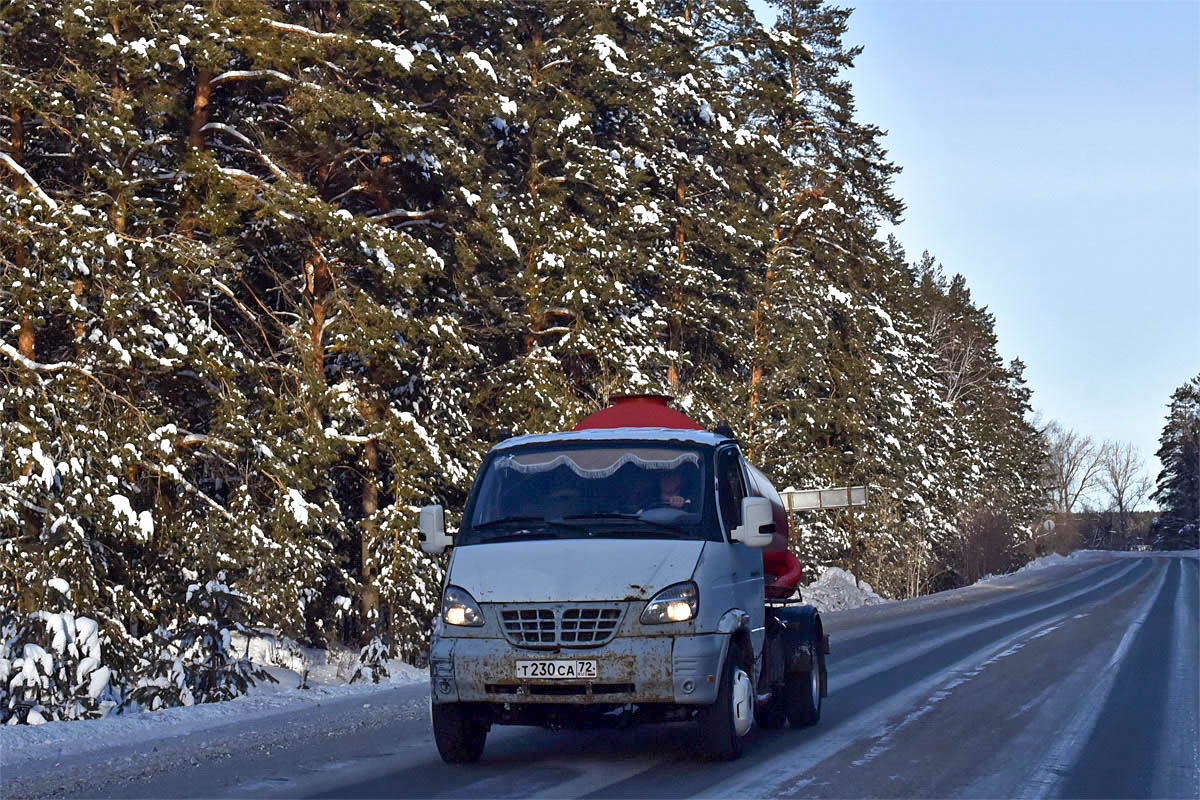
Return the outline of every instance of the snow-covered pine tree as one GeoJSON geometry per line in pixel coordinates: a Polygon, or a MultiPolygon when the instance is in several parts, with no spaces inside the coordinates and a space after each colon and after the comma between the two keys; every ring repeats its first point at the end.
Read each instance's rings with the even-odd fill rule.
{"type": "Polygon", "coordinates": [[[360,650],[356,665],[350,679],[350,683],[369,680],[373,683],[379,683],[381,679],[389,677],[389,672],[386,661],[388,656],[389,648],[382,635],[376,635],[360,650]]]}
{"type": "Polygon", "coordinates": [[[1164,549],[1200,548],[1200,374],[1176,389],[1172,395],[1157,454],[1162,466],[1152,498],[1161,508],[1154,534],[1164,549]]]}
{"type": "Polygon", "coordinates": [[[8,610],[0,620],[0,724],[39,724],[43,722],[97,718],[107,713],[116,703],[111,699],[109,683],[112,672],[104,663],[98,623],[91,618],[75,615],[69,584],[56,576],[46,583],[44,608],[23,614],[8,610]]]}
{"type": "MultiPolygon", "coordinates": [[[[810,561],[917,562],[928,559],[929,491],[939,461],[917,424],[925,414],[940,415],[933,403],[932,374],[912,309],[912,277],[907,267],[889,254],[874,237],[879,221],[896,221],[901,205],[891,194],[890,180],[897,168],[886,160],[879,129],[856,121],[850,87],[840,76],[858,52],[842,43],[848,12],[815,2],[783,2],[776,27],[746,65],[739,89],[762,126],[783,145],[789,159],[774,174],[775,207],[771,246],[753,316],[753,366],[745,415],[752,445],[768,468],[785,482],[806,485],[874,484],[872,508],[850,520],[824,514],[803,518],[801,555],[810,561]]],[[[869,580],[888,591],[899,591],[878,565],[869,580]]],[[[902,591],[915,592],[910,569],[902,591]]]]}
{"type": "Polygon", "coordinates": [[[959,488],[956,534],[944,555],[946,565],[962,580],[972,581],[987,573],[1012,567],[1013,545],[1023,539],[1045,503],[1039,467],[1046,449],[1041,436],[1028,420],[1030,392],[1024,382],[1024,365],[1017,359],[1006,366],[998,354],[993,315],[974,304],[961,274],[947,280],[941,268],[927,252],[915,267],[919,276],[919,291],[929,343],[934,355],[943,401],[951,408],[964,430],[964,445],[955,461],[954,485],[959,488]],[[991,551],[987,559],[974,552],[981,548],[991,551]],[[976,518],[988,520],[983,526],[976,518]]]}
{"type": "Polygon", "coordinates": [[[752,107],[739,94],[740,68],[766,35],[746,4],[736,0],[694,0],[690,2],[662,2],[658,6],[665,41],[656,47],[650,73],[657,85],[652,109],[658,119],[662,148],[651,163],[656,181],[655,215],[662,228],[648,283],[659,296],[659,345],[669,356],[668,384],[682,406],[699,420],[737,419],[736,410],[745,406],[751,365],[751,328],[746,297],[758,296],[771,232],[768,209],[772,200],[770,181],[781,154],[777,140],[760,132],[752,107]]]}
{"type": "Polygon", "coordinates": [[[225,584],[225,576],[223,572],[203,584],[192,584],[187,587],[182,614],[155,633],[156,657],[143,659],[134,677],[135,685],[126,702],[135,702],[151,710],[172,706],[225,701],[244,694],[250,686],[261,681],[277,682],[264,668],[251,662],[246,654],[238,655],[230,650],[232,633],[239,633],[248,638],[250,630],[240,621],[248,616],[243,608],[248,602],[248,598],[225,584]]]}
{"type": "MultiPolygon", "coordinates": [[[[73,14],[65,5],[10,5],[8,34],[30,45],[4,50],[29,61],[4,65],[22,79],[6,84],[4,100],[20,148],[7,166],[14,189],[4,195],[4,269],[19,278],[12,317],[20,322],[5,343],[4,367],[23,389],[4,398],[5,424],[25,432],[5,439],[3,456],[11,465],[2,514],[26,527],[23,537],[4,538],[13,566],[4,588],[18,592],[17,575],[49,575],[65,560],[84,570],[78,593],[129,654],[178,602],[195,569],[227,569],[255,599],[265,621],[295,635],[321,636],[338,543],[363,541],[337,507],[346,492],[323,477],[375,462],[387,509],[368,548],[390,573],[398,607],[416,603],[417,618],[409,622],[418,646],[437,583],[436,568],[409,546],[415,500],[466,481],[457,453],[473,458],[458,370],[472,355],[435,288],[443,263],[429,245],[387,225],[415,222],[369,204],[340,206],[370,188],[361,173],[325,174],[315,152],[339,164],[326,122],[353,120],[333,56],[367,68],[356,93],[363,131],[369,145],[387,111],[383,94],[412,63],[429,72],[440,60],[423,45],[332,34],[273,17],[270,4],[246,3],[211,11],[180,3],[116,8],[107,16],[73,14]],[[298,71],[321,71],[327,91],[298,71]],[[276,128],[298,131],[292,139],[274,136],[276,128]]],[[[393,140],[375,154],[346,152],[347,162],[383,182],[370,196],[391,198],[386,164],[419,187],[435,184],[420,156],[428,142],[454,149],[436,129],[420,136],[421,101],[410,100],[409,117],[391,122],[393,140]]],[[[414,4],[388,11],[433,20],[428,7],[414,4]]],[[[371,517],[366,497],[358,497],[352,519],[371,517]]],[[[354,11],[369,18],[380,10],[366,3],[354,11]]]]}
{"type": "MultiPolygon", "coordinates": [[[[455,244],[452,226],[468,205],[456,176],[470,164],[469,153],[459,144],[444,113],[445,92],[454,93],[457,55],[446,17],[415,3],[307,7],[261,3],[258,11],[231,9],[227,60],[208,80],[206,155],[219,165],[213,181],[252,179],[256,189],[244,195],[259,224],[232,229],[245,278],[237,293],[245,307],[268,306],[281,374],[271,382],[304,422],[299,484],[282,482],[325,516],[317,525],[352,568],[312,596],[328,602],[335,594],[352,593],[358,600],[357,630],[364,643],[397,619],[405,631],[391,638],[410,657],[418,651],[437,584],[437,567],[415,551],[412,534],[419,498],[464,489],[468,464],[478,457],[470,436],[466,401],[473,354],[460,329],[446,261],[455,244]],[[410,587],[428,581],[418,597],[410,587]],[[403,611],[416,602],[415,619],[403,611]]],[[[315,581],[295,583],[311,592],[315,581]]]]}

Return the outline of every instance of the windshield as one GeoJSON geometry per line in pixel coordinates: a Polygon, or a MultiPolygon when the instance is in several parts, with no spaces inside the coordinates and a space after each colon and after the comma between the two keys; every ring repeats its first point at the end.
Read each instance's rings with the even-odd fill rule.
{"type": "Polygon", "coordinates": [[[544,446],[498,453],[486,464],[457,544],[530,538],[627,537],[707,538],[702,523],[706,462],[700,450],[665,443],[603,443],[544,446]]]}

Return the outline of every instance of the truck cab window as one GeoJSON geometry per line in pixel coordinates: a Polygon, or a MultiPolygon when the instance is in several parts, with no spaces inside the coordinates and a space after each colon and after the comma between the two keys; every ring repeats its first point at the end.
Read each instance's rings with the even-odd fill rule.
{"type": "Polygon", "coordinates": [[[724,531],[728,536],[735,527],[741,524],[741,510],[742,500],[746,495],[743,479],[740,457],[736,449],[729,447],[717,452],[717,463],[718,501],[724,531]]]}

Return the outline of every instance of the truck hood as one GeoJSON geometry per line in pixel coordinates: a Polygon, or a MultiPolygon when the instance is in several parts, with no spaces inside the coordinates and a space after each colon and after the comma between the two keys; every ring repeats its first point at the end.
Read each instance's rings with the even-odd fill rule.
{"type": "Polygon", "coordinates": [[[648,599],[664,587],[691,579],[705,542],[692,540],[568,539],[470,545],[454,549],[448,583],[466,589],[479,603],[563,602],[609,601],[648,599]]]}

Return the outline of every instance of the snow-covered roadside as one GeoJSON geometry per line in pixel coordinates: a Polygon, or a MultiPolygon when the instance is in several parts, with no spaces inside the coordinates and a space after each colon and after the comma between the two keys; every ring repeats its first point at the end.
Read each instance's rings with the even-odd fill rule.
{"type": "Polygon", "coordinates": [[[1200,557],[1200,550],[1180,551],[1118,551],[1096,550],[1079,550],[1066,555],[1052,554],[1033,560],[1013,573],[986,576],[974,585],[1003,584],[1010,581],[1016,576],[1061,565],[1086,563],[1093,560],[1104,558],[1188,557],[1200,557]]]}
{"type": "Polygon", "coordinates": [[[804,602],[814,606],[823,613],[894,602],[877,594],[869,583],[856,579],[852,572],[836,567],[829,567],[824,570],[818,578],[809,585],[801,587],[801,595],[804,602]]]}
{"type": "MultiPolygon", "coordinates": [[[[836,567],[829,567],[822,571],[819,577],[809,585],[800,588],[804,602],[814,605],[823,613],[828,613],[897,602],[877,594],[869,583],[856,579],[852,572],[836,567]]],[[[1004,585],[1015,582],[1021,582],[1029,573],[1063,565],[1081,565],[1100,558],[1154,556],[1155,552],[1137,552],[1080,550],[1067,555],[1053,554],[1038,558],[1028,563],[1015,572],[984,577],[973,585],[1004,585]]],[[[1196,555],[1197,551],[1163,551],[1162,555],[1196,555]]],[[[917,599],[924,600],[938,597],[938,595],[927,595],[917,599]]]]}
{"type": "Polygon", "coordinates": [[[1055,553],[1032,560],[1013,573],[1006,573],[995,575],[988,575],[976,582],[976,585],[984,585],[996,583],[1002,583],[1016,575],[1042,570],[1052,567],[1067,564],[1080,564],[1098,557],[1116,555],[1115,551],[1080,550],[1066,555],[1062,555],[1055,553]]]}
{"type": "Polygon", "coordinates": [[[266,682],[253,686],[247,694],[230,701],[112,715],[100,719],[25,725],[0,726],[0,760],[7,770],[28,762],[68,755],[74,756],[96,750],[125,746],[133,750],[148,748],[163,738],[192,734],[236,722],[250,725],[263,718],[328,702],[358,698],[369,705],[371,694],[428,680],[428,672],[395,659],[387,663],[390,678],[377,684],[367,683],[348,684],[338,677],[334,666],[310,668],[307,689],[298,688],[302,677],[295,670],[274,666],[265,666],[278,683],[266,682]]]}

